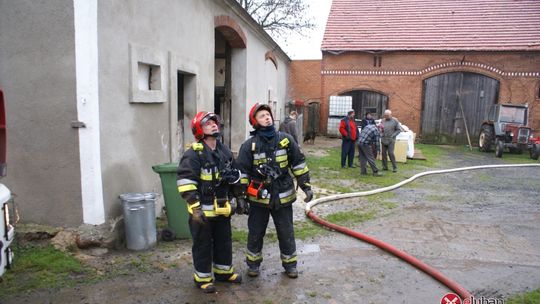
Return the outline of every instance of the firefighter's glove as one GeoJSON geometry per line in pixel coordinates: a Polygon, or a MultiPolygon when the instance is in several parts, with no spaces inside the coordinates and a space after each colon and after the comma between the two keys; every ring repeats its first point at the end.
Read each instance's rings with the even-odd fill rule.
{"type": "Polygon", "coordinates": [[[236,214],[240,214],[238,215],[245,214],[249,214],[249,205],[247,201],[243,198],[240,197],[236,199],[237,203],[236,214]]]}
{"type": "Polygon", "coordinates": [[[239,182],[240,180],[241,175],[239,170],[235,169],[226,169],[221,172],[221,174],[222,180],[229,184],[235,184],[239,182]]]}
{"type": "Polygon", "coordinates": [[[306,195],[306,199],[305,197],[304,202],[306,202],[306,203],[311,201],[312,200],[314,195],[312,190],[309,186],[309,188],[302,188],[302,189],[306,195]]]}
{"type": "MultiPolygon", "coordinates": [[[[311,185],[308,181],[300,179],[298,181],[300,187],[306,195],[306,197],[304,201],[306,203],[312,200],[314,195],[312,189],[311,190],[311,185]]],[[[306,179],[308,179],[307,177],[306,179]]]]}
{"type": "Polygon", "coordinates": [[[202,225],[206,223],[207,221],[206,216],[205,216],[203,211],[200,206],[190,208],[191,218],[192,216],[192,221],[200,225],[202,225]]]}

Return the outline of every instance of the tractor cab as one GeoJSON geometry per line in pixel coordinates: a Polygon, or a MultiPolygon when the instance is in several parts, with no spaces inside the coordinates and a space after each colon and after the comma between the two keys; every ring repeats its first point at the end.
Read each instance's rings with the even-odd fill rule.
{"type": "Polygon", "coordinates": [[[490,107],[488,117],[484,121],[480,130],[478,147],[482,151],[487,152],[491,151],[494,146],[496,157],[502,157],[503,152],[506,148],[511,152],[516,153],[521,153],[526,150],[531,150],[531,145],[530,140],[532,136],[532,131],[528,124],[528,106],[519,104],[497,104],[490,107]]]}

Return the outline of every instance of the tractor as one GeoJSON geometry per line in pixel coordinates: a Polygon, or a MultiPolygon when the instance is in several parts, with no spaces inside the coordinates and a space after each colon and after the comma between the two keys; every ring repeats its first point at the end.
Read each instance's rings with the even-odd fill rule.
{"type": "Polygon", "coordinates": [[[538,159],[540,152],[540,142],[536,143],[536,138],[533,143],[531,127],[528,127],[528,106],[515,104],[495,104],[490,107],[487,119],[483,121],[480,132],[478,144],[480,151],[487,152],[492,151],[493,146],[495,149],[495,155],[500,158],[503,154],[503,150],[507,149],[513,153],[522,153],[528,150],[531,158],[538,159]]]}

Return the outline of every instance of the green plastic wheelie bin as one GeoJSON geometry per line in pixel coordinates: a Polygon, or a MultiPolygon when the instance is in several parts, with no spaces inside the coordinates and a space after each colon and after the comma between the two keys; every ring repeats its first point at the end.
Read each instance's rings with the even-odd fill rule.
{"type": "Polygon", "coordinates": [[[177,184],[176,180],[178,163],[165,163],[152,166],[153,171],[160,175],[162,186],[165,203],[165,211],[168,223],[168,227],[162,231],[162,239],[165,241],[171,241],[175,239],[186,239],[191,237],[188,221],[189,217],[185,200],[182,199],[177,189],[177,184]]]}

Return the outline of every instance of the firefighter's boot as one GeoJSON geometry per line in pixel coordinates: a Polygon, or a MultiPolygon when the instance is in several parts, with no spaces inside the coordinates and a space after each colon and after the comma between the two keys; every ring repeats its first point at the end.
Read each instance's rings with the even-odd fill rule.
{"type": "Polygon", "coordinates": [[[289,267],[285,268],[285,271],[286,275],[290,278],[297,278],[298,276],[298,271],[296,267],[290,266],[292,267],[289,267]]]}
{"type": "Polygon", "coordinates": [[[248,269],[247,274],[249,277],[255,277],[259,276],[260,272],[260,266],[258,265],[249,265],[248,269]]]}
{"type": "Polygon", "coordinates": [[[199,276],[196,272],[194,275],[194,279],[195,285],[205,293],[215,293],[216,291],[215,285],[213,283],[213,278],[210,276],[199,276]]]}
{"type": "Polygon", "coordinates": [[[234,267],[230,266],[214,265],[213,270],[216,281],[232,283],[241,283],[242,279],[242,276],[234,271],[234,267]]]}

